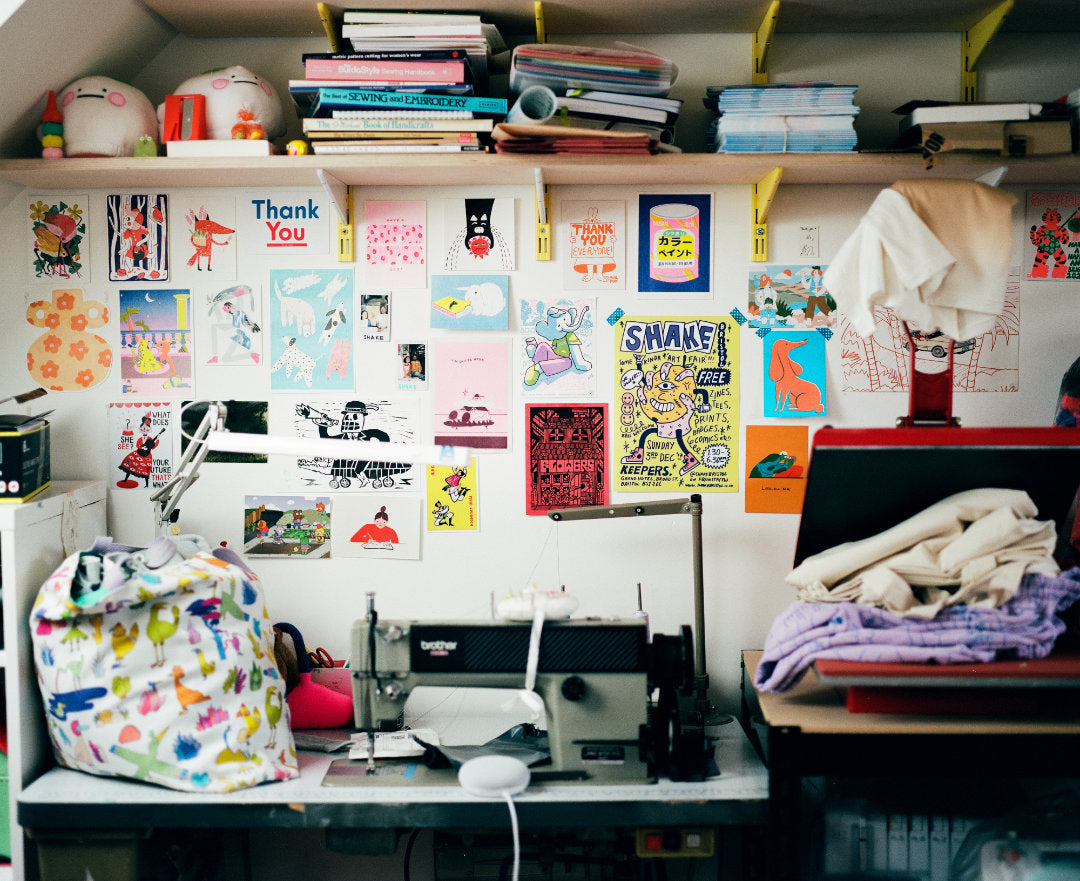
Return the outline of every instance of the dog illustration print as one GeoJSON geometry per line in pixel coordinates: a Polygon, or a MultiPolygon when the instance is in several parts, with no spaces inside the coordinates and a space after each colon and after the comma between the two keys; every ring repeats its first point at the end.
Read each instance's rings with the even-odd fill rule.
{"type": "Polygon", "coordinates": [[[791,351],[802,346],[809,340],[805,339],[777,338],[772,347],[768,375],[770,380],[775,384],[775,398],[774,413],[781,414],[785,409],[809,413],[824,413],[821,389],[816,385],[800,377],[804,366],[792,358],[791,351]]]}

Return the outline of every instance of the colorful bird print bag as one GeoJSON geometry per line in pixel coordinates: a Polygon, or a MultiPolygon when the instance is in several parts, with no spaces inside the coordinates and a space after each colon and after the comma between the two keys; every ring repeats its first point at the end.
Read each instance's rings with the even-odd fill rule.
{"type": "Polygon", "coordinates": [[[273,654],[274,634],[259,580],[231,550],[210,547],[200,536],[157,538],[148,548],[134,549],[99,538],[92,549],[69,556],[40,588],[29,620],[38,681],[55,756],[61,765],[95,774],[133,778],[179,790],[217,792],[295,777],[299,774],[283,680],[273,654]]]}

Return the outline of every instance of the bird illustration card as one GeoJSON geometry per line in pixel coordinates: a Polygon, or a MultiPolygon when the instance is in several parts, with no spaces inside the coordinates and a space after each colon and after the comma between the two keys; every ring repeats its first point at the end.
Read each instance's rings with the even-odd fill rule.
{"type": "Polygon", "coordinates": [[[429,367],[435,370],[433,405],[434,411],[434,443],[444,445],[469,447],[488,451],[509,449],[510,426],[509,415],[508,348],[506,342],[486,342],[478,340],[455,340],[432,341],[429,348],[429,367]]]}
{"type": "Polygon", "coordinates": [[[109,268],[108,277],[109,282],[149,281],[160,282],[168,281],[170,269],[169,250],[169,222],[168,195],[159,193],[153,194],[130,194],[108,195],[106,199],[106,236],[109,268]]]}
{"type": "Polygon", "coordinates": [[[196,324],[199,330],[201,364],[213,367],[251,367],[262,363],[263,341],[263,317],[258,287],[247,284],[234,284],[223,287],[202,288],[202,294],[196,296],[196,324]]]}
{"type": "Polygon", "coordinates": [[[29,265],[29,280],[69,285],[74,281],[88,282],[90,278],[90,249],[88,245],[89,195],[65,194],[61,196],[49,195],[36,195],[28,198],[27,209],[30,260],[29,265]]]}
{"type": "Polygon", "coordinates": [[[369,201],[364,203],[364,258],[365,286],[371,288],[425,288],[427,280],[426,249],[426,203],[422,201],[369,201]]]}
{"type": "Polygon", "coordinates": [[[554,508],[606,505],[608,501],[608,407],[607,403],[587,404],[531,404],[526,404],[526,514],[544,514],[554,508]]]}
{"type": "Polygon", "coordinates": [[[640,292],[662,293],[667,297],[690,296],[709,293],[711,289],[711,198],[709,194],[691,195],[641,194],[639,198],[638,215],[638,288],[640,292]]]}
{"type": "Polygon", "coordinates": [[[271,269],[269,274],[270,294],[270,377],[272,390],[351,390],[354,385],[353,329],[356,323],[353,272],[351,267],[336,266],[330,269],[271,269]]]}
{"type": "Polygon", "coordinates": [[[122,394],[174,397],[192,394],[193,381],[194,334],[191,316],[191,294],[189,289],[134,288],[119,290],[122,394]]]}
{"type": "Polygon", "coordinates": [[[447,240],[442,267],[445,272],[497,272],[515,269],[515,225],[514,220],[515,200],[511,198],[478,197],[449,201],[444,206],[444,226],[447,240]]]}
{"type": "Polygon", "coordinates": [[[223,283],[235,279],[237,270],[236,213],[235,199],[201,195],[201,191],[192,190],[200,195],[188,197],[173,195],[171,206],[175,233],[172,238],[174,279],[180,279],[185,283],[195,283],[201,281],[223,283]]]}
{"type": "Polygon", "coordinates": [[[1052,281],[1080,279],[1080,191],[1029,191],[1026,195],[1026,217],[1027,229],[1023,237],[1023,255],[1026,279],[1052,281]]]}
{"type": "Polygon", "coordinates": [[[766,425],[746,425],[745,486],[745,512],[750,513],[802,513],[808,460],[808,426],[770,424],[766,425]]]}
{"type": "Polygon", "coordinates": [[[421,342],[398,343],[396,355],[397,360],[396,365],[398,372],[398,390],[411,391],[424,390],[428,388],[426,344],[421,342]]]}
{"type": "Polygon", "coordinates": [[[337,497],[334,509],[334,538],[332,543],[334,555],[338,557],[364,557],[409,560],[420,559],[421,520],[421,500],[418,496],[386,495],[346,496],[337,497]]]}
{"type": "Polygon", "coordinates": [[[819,264],[776,265],[759,263],[751,267],[748,274],[748,328],[804,330],[836,327],[838,316],[835,300],[824,286],[823,277],[827,266],[819,264]]]}
{"type": "Polygon", "coordinates": [[[466,466],[426,465],[426,518],[427,532],[479,531],[479,514],[477,459],[473,457],[466,466]]]}
{"type": "Polygon", "coordinates": [[[173,420],[170,406],[157,403],[124,401],[110,403],[108,411],[108,436],[109,440],[111,485],[121,490],[138,489],[158,489],[172,478],[173,420]]]}
{"type": "Polygon", "coordinates": [[[264,559],[329,559],[332,555],[332,518],[334,505],[331,496],[285,494],[275,495],[244,495],[243,554],[264,559]]]}
{"type": "Polygon", "coordinates": [[[431,302],[430,327],[454,330],[506,330],[508,326],[508,275],[433,275],[431,281],[431,302]]]}
{"type": "Polygon", "coordinates": [[[626,286],[625,245],[625,200],[605,200],[577,201],[562,201],[560,212],[560,243],[562,247],[563,285],[564,290],[624,290],[626,286]]]}
{"type": "Polygon", "coordinates": [[[826,338],[818,332],[801,333],[769,332],[763,340],[764,378],[764,417],[814,417],[827,415],[826,402],[826,338]]]}
{"type": "Polygon", "coordinates": [[[593,395],[596,389],[594,363],[595,313],[596,299],[564,298],[549,299],[521,298],[520,305],[517,375],[519,386],[527,395],[593,395]]]}
{"type": "Polygon", "coordinates": [[[386,341],[390,339],[391,310],[391,291],[374,292],[364,291],[360,295],[360,313],[357,325],[357,338],[359,343],[378,341],[386,341]]]}

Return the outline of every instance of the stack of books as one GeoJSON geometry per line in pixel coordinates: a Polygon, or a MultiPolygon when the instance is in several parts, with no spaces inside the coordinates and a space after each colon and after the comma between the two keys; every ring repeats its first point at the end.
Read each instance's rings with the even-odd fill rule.
{"type": "Polygon", "coordinates": [[[703,103],[717,115],[710,125],[706,138],[710,149],[717,152],[850,152],[858,144],[853,122],[860,109],[852,104],[856,85],[839,85],[829,82],[783,83],[708,87],[703,103]]]}
{"type": "Polygon", "coordinates": [[[458,152],[483,150],[495,119],[506,113],[507,99],[485,95],[489,54],[504,45],[496,29],[473,14],[391,12],[346,9],[341,30],[341,52],[304,54],[304,79],[289,80],[289,93],[301,117],[302,129],[316,154],[380,152],[458,152]]]}

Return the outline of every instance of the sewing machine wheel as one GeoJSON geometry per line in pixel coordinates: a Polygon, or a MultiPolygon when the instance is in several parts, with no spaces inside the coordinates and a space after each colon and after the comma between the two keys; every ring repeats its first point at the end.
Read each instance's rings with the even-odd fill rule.
{"type": "Polygon", "coordinates": [[[693,731],[682,723],[678,694],[691,695],[694,681],[692,629],[684,624],[678,636],[654,634],[651,645],[652,650],[650,676],[652,686],[658,690],[657,702],[650,707],[648,731],[642,735],[645,758],[656,774],[675,780],[700,779],[698,769],[701,746],[693,731]]]}

